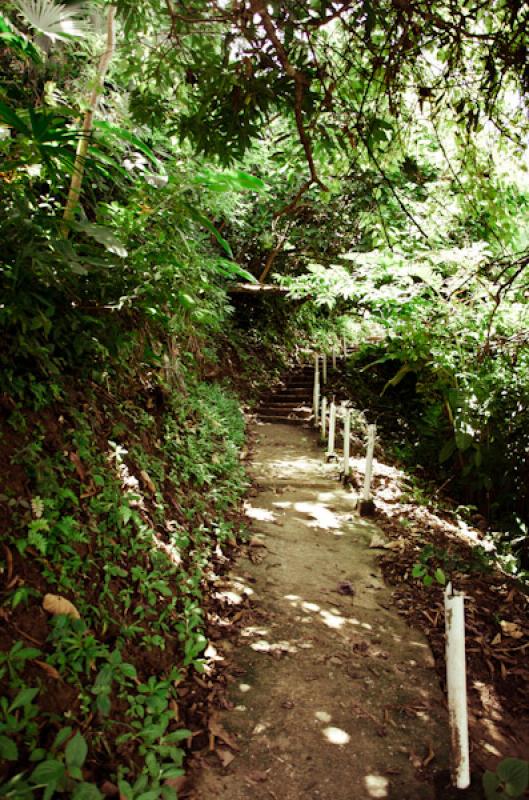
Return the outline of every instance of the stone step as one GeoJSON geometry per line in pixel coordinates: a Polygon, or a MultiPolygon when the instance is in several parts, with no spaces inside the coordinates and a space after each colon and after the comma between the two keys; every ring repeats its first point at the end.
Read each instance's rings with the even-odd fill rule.
{"type": "Polygon", "coordinates": [[[258,416],[258,421],[276,424],[303,425],[308,425],[308,419],[297,417],[287,417],[289,416],[281,417],[271,416],[262,414],[258,416]]]}
{"type": "Polygon", "coordinates": [[[260,417],[262,415],[271,416],[279,416],[306,417],[310,417],[311,413],[311,408],[298,408],[289,406],[287,407],[264,407],[257,409],[257,413],[260,417]]]}
{"type": "Polygon", "coordinates": [[[286,387],[276,392],[267,392],[267,394],[261,395],[261,400],[266,400],[271,399],[275,397],[286,397],[290,400],[291,399],[295,399],[299,397],[312,397],[312,388],[309,392],[307,387],[302,387],[295,389],[289,389],[286,387]]]}

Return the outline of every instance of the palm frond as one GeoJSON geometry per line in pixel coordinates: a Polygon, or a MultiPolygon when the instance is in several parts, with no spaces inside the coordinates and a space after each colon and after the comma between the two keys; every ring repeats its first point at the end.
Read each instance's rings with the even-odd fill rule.
{"type": "Polygon", "coordinates": [[[88,21],[83,17],[84,9],[82,5],[72,6],[66,6],[53,0],[16,0],[15,4],[20,14],[34,30],[54,41],[61,41],[66,42],[78,38],[82,38],[88,35],[90,28],[88,21]]]}

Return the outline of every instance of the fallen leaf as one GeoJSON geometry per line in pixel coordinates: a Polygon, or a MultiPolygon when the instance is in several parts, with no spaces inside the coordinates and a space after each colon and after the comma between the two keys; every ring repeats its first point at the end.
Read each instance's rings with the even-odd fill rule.
{"type": "Polygon", "coordinates": [[[61,614],[73,617],[73,618],[80,619],[80,614],[74,605],[68,600],[60,595],[46,594],[43,599],[43,608],[49,613],[55,616],[61,614]]]}
{"type": "Polygon", "coordinates": [[[3,543],[3,547],[5,554],[6,558],[7,570],[6,581],[8,585],[12,579],[13,573],[13,557],[11,551],[7,545],[3,543]]]}
{"type": "Polygon", "coordinates": [[[262,548],[266,547],[266,546],[262,540],[256,537],[252,537],[249,542],[249,546],[252,547],[258,547],[262,548]]]}
{"type": "Polygon", "coordinates": [[[221,762],[223,767],[229,766],[235,758],[235,755],[231,751],[224,748],[217,748],[215,752],[221,762]]]}
{"type": "Polygon", "coordinates": [[[62,679],[60,673],[52,666],[38,659],[34,659],[34,663],[38,665],[42,669],[51,677],[58,680],[62,679]]]}
{"type": "Polygon", "coordinates": [[[336,590],[339,594],[351,596],[355,594],[355,589],[350,581],[341,581],[338,585],[336,590]]]}
{"type": "Polygon", "coordinates": [[[372,537],[368,548],[386,548],[386,541],[380,534],[376,533],[372,537]]]}
{"type": "Polygon", "coordinates": [[[240,751],[239,747],[233,738],[224,728],[215,716],[212,716],[209,721],[208,727],[211,737],[219,739],[235,751],[240,751]]]}
{"type": "Polygon", "coordinates": [[[515,639],[519,639],[523,637],[524,633],[520,626],[516,623],[509,622],[504,620],[501,620],[500,624],[502,631],[505,635],[515,639]]]}
{"type": "Polygon", "coordinates": [[[152,480],[148,474],[145,470],[140,470],[140,476],[144,483],[152,494],[156,494],[157,490],[155,485],[152,480]]]}
{"type": "Polygon", "coordinates": [[[84,483],[86,476],[86,472],[83,466],[78,454],[74,452],[69,452],[69,459],[74,466],[80,480],[84,483]]]}
{"type": "Polygon", "coordinates": [[[501,643],[502,639],[501,638],[501,634],[499,633],[497,633],[495,637],[493,639],[491,643],[492,645],[496,645],[501,643]]]}

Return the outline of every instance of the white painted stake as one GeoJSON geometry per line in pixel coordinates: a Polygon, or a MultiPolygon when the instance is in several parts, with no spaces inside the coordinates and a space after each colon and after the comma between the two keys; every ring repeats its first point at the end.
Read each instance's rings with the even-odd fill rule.
{"type": "Polygon", "coordinates": [[[324,396],[321,403],[321,434],[323,439],[327,438],[326,437],[326,432],[327,410],[327,398],[324,396]]]}
{"type": "Polygon", "coordinates": [[[344,434],[343,457],[343,466],[344,482],[349,478],[350,468],[349,462],[350,456],[350,437],[351,417],[351,413],[349,409],[345,408],[344,411],[345,414],[344,419],[344,434]]]}
{"type": "Polygon", "coordinates": [[[317,354],[315,357],[314,384],[313,393],[313,408],[314,426],[318,428],[319,418],[320,388],[319,361],[319,357],[317,354]]]}
{"type": "Polygon", "coordinates": [[[366,460],[364,485],[363,490],[362,499],[367,502],[371,499],[371,485],[373,470],[373,462],[374,450],[376,435],[376,425],[370,424],[368,427],[368,438],[366,460]]]}
{"type": "Polygon", "coordinates": [[[445,609],[446,658],[448,704],[452,754],[452,781],[458,789],[466,789],[470,784],[469,748],[467,705],[465,647],[464,596],[453,591],[451,581],[446,587],[444,597],[445,609]]]}
{"type": "Polygon", "coordinates": [[[344,333],[343,338],[343,349],[344,357],[347,357],[347,346],[346,337],[344,333]]]}
{"type": "Polygon", "coordinates": [[[327,456],[333,456],[335,449],[335,440],[336,418],[336,404],[333,398],[330,405],[329,424],[328,446],[327,449],[327,456]]]}
{"type": "Polygon", "coordinates": [[[323,353],[322,358],[322,376],[323,384],[327,384],[327,357],[326,353],[323,353]]]}
{"type": "Polygon", "coordinates": [[[333,346],[332,355],[332,366],[334,370],[336,370],[337,362],[336,350],[333,346]]]}

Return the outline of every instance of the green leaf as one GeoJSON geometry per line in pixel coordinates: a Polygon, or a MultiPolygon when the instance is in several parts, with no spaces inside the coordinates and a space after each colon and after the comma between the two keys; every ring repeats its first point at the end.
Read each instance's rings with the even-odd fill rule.
{"type": "Polygon", "coordinates": [[[456,451],[457,447],[455,439],[452,438],[446,442],[441,449],[439,456],[439,462],[442,463],[446,462],[454,453],[456,451]]]}
{"type": "Polygon", "coordinates": [[[430,575],[425,575],[423,579],[423,583],[425,587],[428,587],[432,585],[433,581],[433,577],[430,575]]]}
{"type": "Polygon", "coordinates": [[[35,697],[39,692],[39,688],[23,688],[17,695],[15,699],[9,708],[9,711],[12,712],[19,708],[29,705],[35,697]]]}
{"type": "Polygon", "coordinates": [[[424,565],[420,564],[415,564],[412,570],[412,577],[416,578],[420,578],[424,576],[426,572],[426,568],[424,565]]]}
{"type": "Polygon", "coordinates": [[[229,244],[222,236],[215,226],[199,211],[193,206],[189,204],[185,204],[192,218],[206,228],[210,232],[225,251],[231,259],[233,257],[233,253],[229,244]]]}
{"type": "Polygon", "coordinates": [[[524,793],[529,784],[529,767],[528,762],[514,758],[506,758],[497,766],[497,774],[501,780],[505,783],[505,791],[509,797],[519,797],[524,793]]]}
{"type": "Polygon", "coordinates": [[[132,664],[126,662],[121,665],[120,669],[123,675],[127,677],[133,678],[137,678],[137,672],[135,668],[132,664]]]}
{"type": "Polygon", "coordinates": [[[482,783],[485,794],[487,800],[498,800],[499,796],[497,791],[500,786],[500,780],[496,774],[490,771],[486,771],[482,778],[482,783]]]}
{"type": "Polygon", "coordinates": [[[102,800],[103,796],[102,794],[94,784],[84,783],[80,783],[75,789],[72,796],[72,800],[102,800]]]}
{"type": "Polygon", "coordinates": [[[8,761],[16,761],[18,758],[18,749],[16,743],[8,737],[2,735],[0,738],[0,757],[8,761]]]}
{"type": "Polygon", "coordinates": [[[112,230],[105,226],[93,223],[73,221],[69,221],[69,226],[85,234],[104,246],[106,250],[122,258],[127,257],[128,252],[122,242],[117,238],[112,230]]]}
{"type": "Polygon", "coordinates": [[[55,751],[61,747],[64,743],[70,736],[72,732],[72,727],[66,726],[60,730],[57,734],[52,746],[52,751],[55,751]]]}
{"type": "Polygon", "coordinates": [[[65,757],[68,768],[75,767],[79,769],[83,766],[88,752],[88,747],[86,741],[79,731],[78,731],[68,743],[65,749],[65,757]]]}
{"type": "Polygon", "coordinates": [[[444,572],[441,568],[437,568],[435,571],[434,576],[438,583],[444,586],[446,583],[446,577],[444,572]]]}
{"type": "Polygon", "coordinates": [[[54,759],[48,759],[37,766],[30,775],[30,781],[36,785],[49,787],[51,785],[55,785],[64,777],[65,771],[64,765],[60,762],[54,759]]]}
{"type": "Polygon", "coordinates": [[[160,167],[160,162],[154,153],[143,141],[133,134],[125,129],[102,120],[96,120],[93,124],[94,128],[99,129],[117,138],[128,142],[133,145],[158,167],[160,167]]]}

